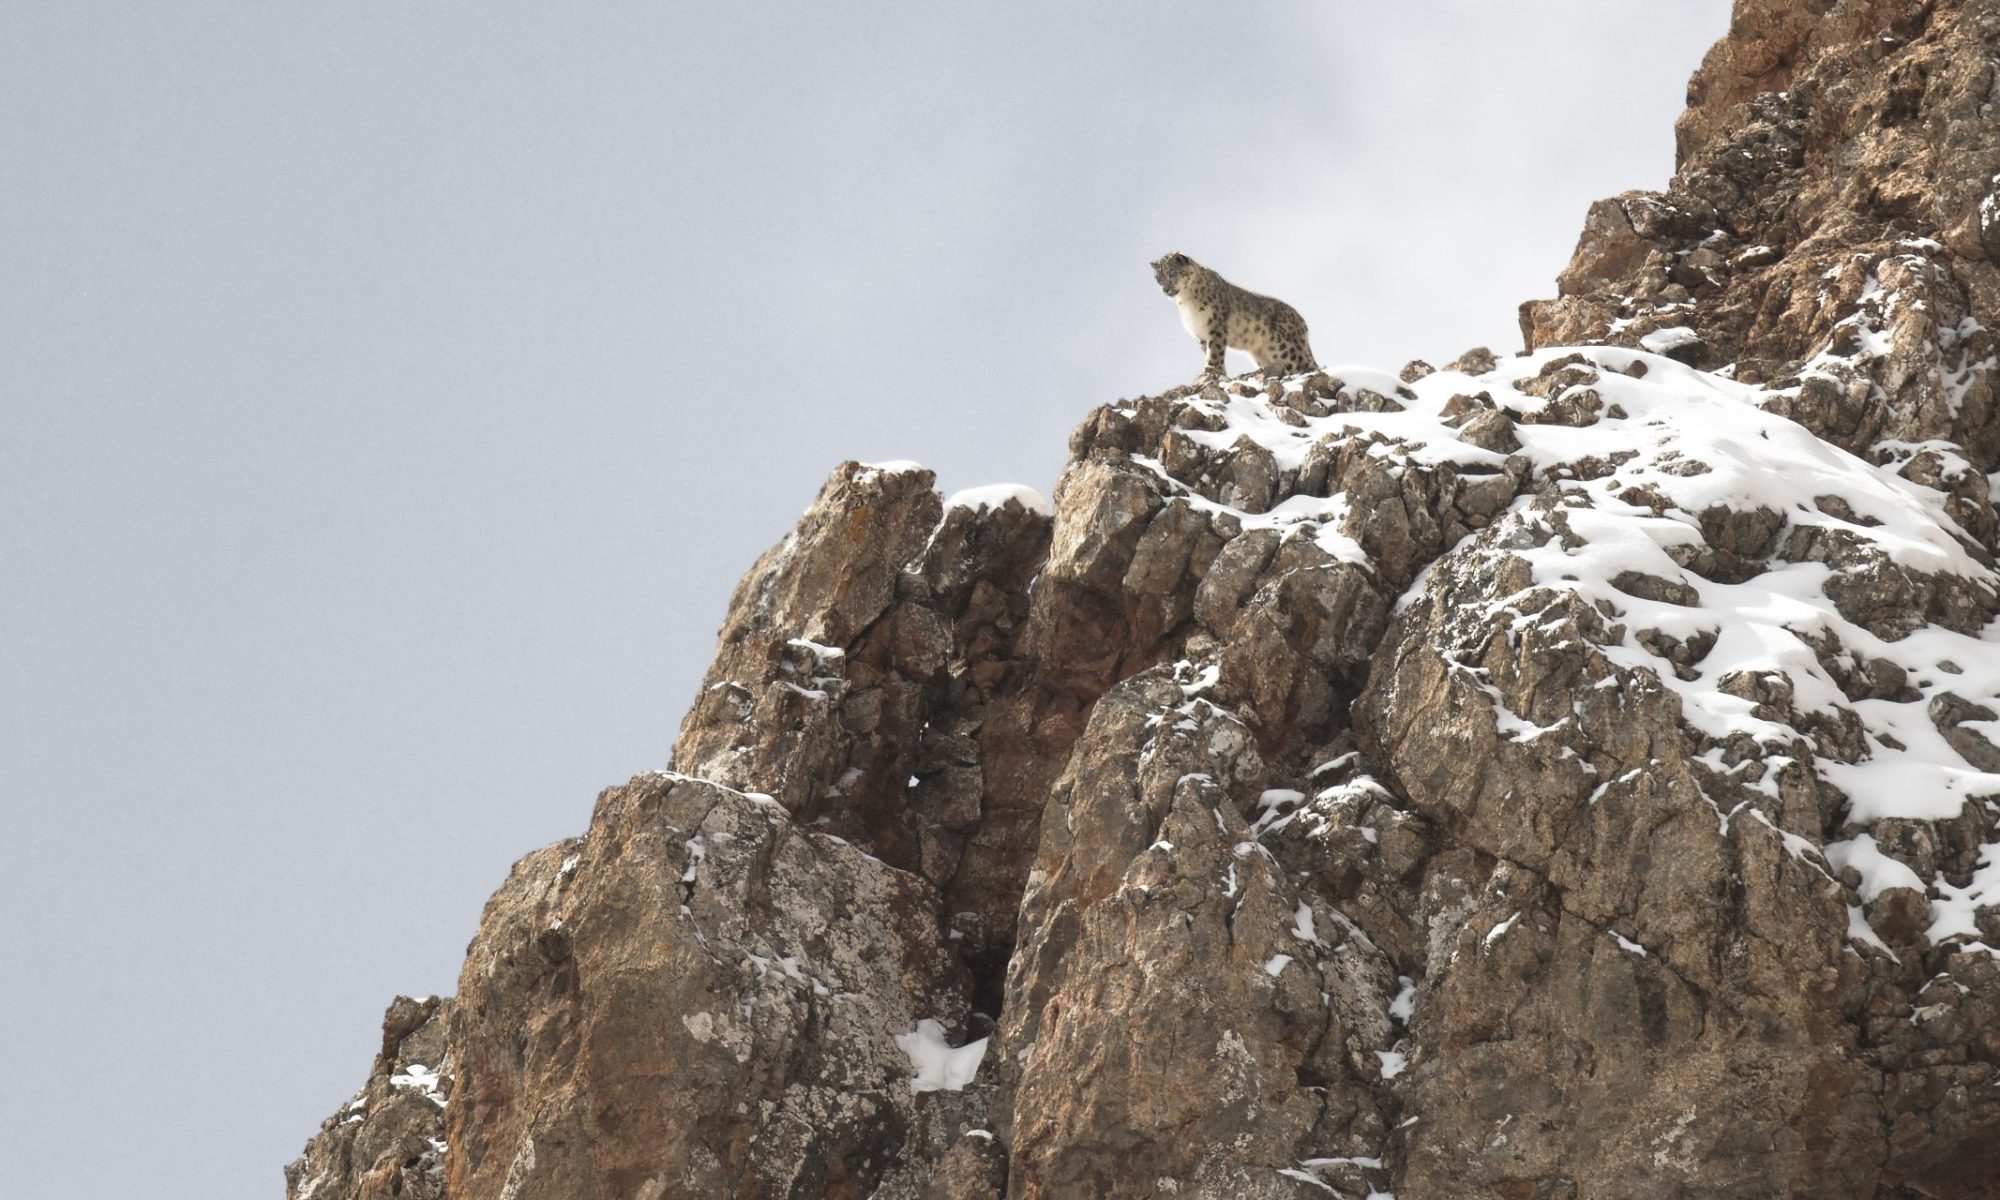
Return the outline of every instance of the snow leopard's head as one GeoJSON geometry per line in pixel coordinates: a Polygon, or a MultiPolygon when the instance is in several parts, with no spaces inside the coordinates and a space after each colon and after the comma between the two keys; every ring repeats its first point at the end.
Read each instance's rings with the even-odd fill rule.
{"type": "Polygon", "coordinates": [[[1164,256],[1151,264],[1157,281],[1167,295],[1174,296],[1178,294],[1184,275],[1197,265],[1183,253],[1175,252],[1164,256]]]}

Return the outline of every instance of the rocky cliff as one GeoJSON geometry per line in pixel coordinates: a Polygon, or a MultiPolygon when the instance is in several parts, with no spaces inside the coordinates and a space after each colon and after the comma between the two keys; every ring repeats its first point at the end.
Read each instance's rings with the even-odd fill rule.
{"type": "Polygon", "coordinates": [[[1556,299],[1523,306],[1528,354],[1195,387],[1097,408],[1076,431],[1053,506],[1020,488],[939,496],[920,467],[846,464],[736,591],[714,664],[664,770],[603,793],[583,835],[523,858],[488,905],[453,1000],[393,1004],[373,1074],[286,1171],[291,1200],[751,1197],[959,1200],[1149,1196],[1443,1200],[1674,1197],[2000,1197],[2000,580],[1990,478],[2000,465],[1989,319],[2000,307],[2000,1],[1739,0],[1730,31],[1693,78],[1671,187],[1596,204],[1556,299]]]}

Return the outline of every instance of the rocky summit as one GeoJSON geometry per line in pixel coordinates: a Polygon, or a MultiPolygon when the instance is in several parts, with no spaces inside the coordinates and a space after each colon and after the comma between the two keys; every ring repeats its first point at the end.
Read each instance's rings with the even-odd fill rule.
{"type": "Polygon", "coordinates": [[[522,858],[488,905],[452,1000],[395,1001],[372,1072],[285,1171],[289,1199],[654,1200],[677,1197],[1011,1200],[1175,1196],[1239,1200],[1601,1200],[1635,1198],[1971,1200],[2000,1196],[2000,600],[1994,321],[2000,296],[2000,0],[1745,0],[1692,81],[1671,185],[1595,204],[1556,298],[1523,306],[1526,354],[1197,386],[1096,408],[1077,429],[1054,502],[1008,486],[941,497],[921,467],[846,463],[736,590],[713,664],[663,771],[603,792],[582,835],[522,858]]]}

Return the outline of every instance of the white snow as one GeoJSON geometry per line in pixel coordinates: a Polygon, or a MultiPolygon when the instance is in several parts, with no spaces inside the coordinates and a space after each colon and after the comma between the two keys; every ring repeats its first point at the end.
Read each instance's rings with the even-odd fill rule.
{"type": "MultiPolygon", "coordinates": [[[[1191,699],[1205,693],[1220,679],[1220,665],[1211,663],[1196,671],[1192,682],[1180,685],[1184,696],[1191,699]]],[[[1192,669],[1193,663],[1187,665],[1192,669]]]]}
{"type": "Polygon", "coordinates": [[[789,814],[770,794],[759,792],[741,790],[715,780],[690,775],[670,769],[656,769],[645,773],[648,777],[699,783],[739,796],[755,804],[772,816],[778,818],[788,818],[789,814]]]}
{"type": "Polygon", "coordinates": [[[1699,335],[1691,328],[1684,325],[1658,329],[1639,338],[1640,343],[1646,350],[1658,354],[1663,354],[1686,345],[1699,341],[1699,335]]]}
{"type": "Polygon", "coordinates": [[[974,1081],[989,1040],[982,1038],[955,1048],[949,1045],[943,1024],[928,1017],[919,1021],[914,1032],[894,1035],[894,1041],[909,1059],[916,1073],[911,1082],[912,1091],[961,1090],[974,1081]]]}
{"type": "MultiPolygon", "coordinates": [[[[1225,453],[1247,439],[1268,452],[1281,471],[1296,470],[1329,437],[1398,467],[1453,466],[1463,480],[1502,471],[1509,458],[1463,441],[1442,411],[1455,396],[1488,393],[1500,407],[1530,417],[1554,404],[1513,387],[1576,352],[1597,372],[1598,419],[1586,426],[1517,422],[1513,432],[1547,501],[1516,500],[1487,535],[1487,553],[1526,561],[1529,590],[1491,602],[1509,637],[1531,634],[1540,618],[1527,593],[1563,592],[1605,614],[1606,688],[1663,687],[1678,701],[1682,723],[1709,745],[1698,762],[1772,803],[1733,796],[1716,809],[1718,837],[1776,835],[1795,861],[1860,880],[1854,940],[1885,951],[1861,914],[1886,889],[1913,887],[1931,899],[1930,942],[1977,946],[1977,910],[2000,904],[2000,840],[1990,833],[1972,876],[1925,878],[1878,841],[1877,822],[1952,820],[1984,797],[2000,797],[2000,774],[1978,770],[1952,747],[1929,716],[1929,704],[1945,692],[2000,710],[2000,625],[1970,634],[1930,625],[1887,637],[1848,621],[1834,600],[1844,582],[1827,562],[1766,557],[1761,574],[1721,584],[1680,565],[1701,543],[1704,512],[1769,513],[1777,545],[1812,537],[1843,546],[1843,572],[1869,559],[1990,597],[2000,579],[1971,552],[1941,493],[1898,474],[1922,454],[1944,473],[1981,482],[1961,452],[1945,442],[1878,444],[1874,463],[1844,452],[1762,406],[1785,394],[1699,371],[1650,351],[1675,350],[1697,335],[1676,325],[1643,338],[1647,350],[1554,348],[1500,361],[1484,376],[1442,370],[1406,386],[1383,372],[1337,365],[1326,370],[1348,387],[1396,397],[1403,410],[1307,416],[1254,394],[1193,401],[1214,428],[1183,428],[1179,435],[1225,453]],[[1782,827],[1779,779],[1805,770],[1846,798],[1845,828],[1823,849],[1818,828],[1782,827]],[[1826,663],[1845,658],[1858,666],[1877,659],[1905,673],[1911,698],[1849,700],[1826,663]],[[1839,762],[1793,723],[1816,718],[1861,730],[1860,760],[1839,762]],[[1713,644],[1678,672],[1638,637],[1713,644]],[[1742,697],[1758,687],[1788,696],[1791,717],[1742,697]],[[1650,576],[1652,600],[1613,585],[1650,576]]],[[[1375,572],[1353,535],[1360,521],[1346,497],[1291,496],[1261,513],[1230,506],[1170,476],[1158,460],[1133,459],[1161,480],[1170,502],[1233,515],[1244,527],[1312,540],[1340,563],[1375,572]]],[[[1859,281],[1837,269],[1827,286],[1859,288],[1852,349],[1840,364],[1888,351],[1906,299],[1893,282],[1922,263],[1881,261],[1859,281]]],[[[1356,780],[1312,795],[1279,789],[1261,795],[1250,828],[1260,839],[1301,821],[1317,837],[1341,826],[1373,781],[1356,780]]],[[[1557,745],[1575,733],[1572,716],[1512,713],[1476,659],[1458,665],[1459,679],[1486,702],[1500,734],[1522,744],[1557,745]]],[[[1939,333],[1949,404],[2000,363],[1970,360],[1964,349],[1978,328],[1964,325],[1939,333]]],[[[1637,777],[1593,781],[1592,803],[1607,803],[1637,777]]],[[[2000,742],[2000,722],[1973,722],[1960,731],[2000,742]]],[[[1516,914],[1483,935],[1489,947],[1513,925],[1516,914]]],[[[1422,575],[1397,603],[1415,603],[1426,586],[1422,575]]],[[[1830,354],[1808,365],[1808,373],[1836,370],[1830,354]]],[[[1646,949],[1613,931],[1622,949],[1640,955],[1646,949]]]]}
{"type": "Polygon", "coordinates": [[[1407,1025],[1414,1013],[1416,989],[1413,979],[1407,976],[1398,976],[1400,989],[1389,1005],[1388,1014],[1395,1022],[1407,1025]]]}
{"type": "Polygon", "coordinates": [[[1852,839],[1828,843],[1823,852],[1828,862],[1837,870],[1852,868],[1860,875],[1859,896],[1864,905],[1870,903],[1883,892],[1895,888],[1906,888],[1922,893],[1927,891],[1923,880],[1909,867],[1881,852],[1875,838],[1866,833],[1852,839]]]}
{"type": "Polygon", "coordinates": [[[1305,798],[1305,793],[1292,789],[1275,788],[1263,791],[1259,797],[1257,814],[1253,819],[1251,828],[1254,835],[1262,837],[1265,833],[1281,829],[1296,817],[1305,798]]]}
{"type": "Polygon", "coordinates": [[[1380,1075],[1385,1080],[1395,1078],[1406,1069],[1408,1060],[1405,1053],[1393,1050],[1375,1052],[1380,1062],[1380,1075]]]}
{"type": "Polygon", "coordinates": [[[1260,793],[1257,812],[1251,823],[1251,832],[1259,839],[1276,834],[1298,821],[1306,827],[1308,838],[1321,839],[1337,828],[1355,828],[1372,844],[1378,841],[1379,833],[1371,827],[1344,824],[1336,812],[1339,807],[1373,797],[1387,799],[1391,796],[1372,776],[1361,775],[1347,782],[1330,786],[1315,793],[1308,804],[1305,794],[1293,789],[1270,789],[1260,793]]]}
{"type": "MultiPolygon", "coordinates": [[[[1367,567],[1368,557],[1356,541],[1339,531],[1350,503],[1344,494],[1328,497],[1292,496],[1264,513],[1253,513],[1206,498],[1175,479],[1158,460],[1144,455],[1131,455],[1131,460],[1156,475],[1170,495],[1170,503],[1183,502],[1200,511],[1234,516],[1243,531],[1278,529],[1291,533],[1308,530],[1321,547],[1337,560],[1367,567]]],[[[1286,437],[1285,450],[1300,460],[1312,442],[1286,437]]],[[[1193,440],[1223,448],[1213,440],[1222,435],[1201,430],[1182,431],[1193,440]]],[[[1248,406],[1254,402],[1232,396],[1231,403],[1248,406]]],[[[1236,414],[1247,419],[1258,419],[1252,414],[1236,414]]],[[[1283,422],[1272,420],[1274,424],[1290,430],[1283,422]]]]}
{"type": "Polygon", "coordinates": [[[1012,501],[1031,512],[1049,515],[1052,511],[1049,501],[1036,489],[1022,484],[1003,483],[964,489],[950,495],[943,504],[946,510],[961,508],[974,510],[997,509],[1012,501]]]}
{"type": "Polygon", "coordinates": [[[1608,780],[1598,786],[1587,799],[1586,804],[1595,805],[1613,786],[1625,784],[1641,776],[1644,772],[1636,767],[1613,780],[1608,780]]]}
{"type": "Polygon", "coordinates": [[[1978,865],[1967,885],[1957,886],[1941,879],[1935,883],[1938,895],[1932,901],[1933,922],[1926,932],[1930,941],[1938,945],[1955,938],[1964,938],[1976,943],[1981,938],[1973,917],[1975,909],[2000,903],[2000,843],[1989,843],[1982,848],[1978,865]]]}
{"type": "Polygon", "coordinates": [[[1484,936],[1482,940],[1482,947],[1489,947],[1515,925],[1521,914],[1517,911],[1491,928],[1484,936]]]}
{"type": "Polygon", "coordinates": [[[1285,968],[1294,960],[1292,956],[1279,953],[1273,955],[1264,965],[1263,969],[1266,974],[1273,977],[1280,975],[1285,968]]]}
{"type": "Polygon", "coordinates": [[[789,639],[786,644],[806,650],[822,663],[844,659],[847,653],[844,649],[823,644],[801,637],[789,639]]]}
{"type": "Polygon", "coordinates": [[[434,1070],[423,1063],[409,1063],[403,1072],[392,1074],[389,1081],[391,1086],[401,1089],[418,1091],[440,1107],[445,1107],[447,1102],[439,1087],[440,1081],[434,1070]]]}
{"type": "MultiPolygon", "coordinates": [[[[2000,628],[1976,637],[1929,625],[1892,641],[1846,620],[1828,592],[1834,574],[1826,562],[1768,560],[1764,572],[1737,584],[1718,583],[1683,568],[1673,557],[1701,543],[1701,515],[1707,510],[1769,511],[1792,533],[1816,529],[1917,574],[1959,578],[1990,594],[1996,576],[1971,555],[1941,493],[1898,476],[1915,454],[1935,454],[1947,473],[1971,468],[1945,443],[1883,444],[1880,467],[1844,452],[1759,406],[1774,394],[1638,350],[1584,349],[1602,409],[1590,426],[1518,423],[1514,431],[1539,478],[1562,479],[1561,530],[1521,500],[1499,518],[1514,544],[1498,551],[1528,560],[1535,589],[1567,591],[1604,612],[1617,640],[1600,648],[1620,673],[1600,687],[1647,675],[1678,696],[1683,721],[1716,745],[1705,757],[1710,768],[1776,800],[1779,769],[1802,764],[1846,796],[1850,837],[1828,851],[1863,873],[1866,887],[1912,886],[1913,873],[1860,837],[1877,821],[1953,819],[1969,798],[2000,794],[2000,775],[1977,770],[1953,749],[1927,715],[1928,703],[1944,690],[2000,708],[2000,628]],[[1794,713],[1860,721],[1867,753],[1857,762],[1835,762],[1790,725],[1757,714],[1757,704],[1723,689],[1725,682],[1759,675],[1786,686],[1794,713]],[[1854,658],[1887,661],[1906,672],[1915,699],[1848,701],[1814,643],[1854,658]],[[1675,640],[1715,639],[1705,655],[1678,674],[1636,639],[1649,630],[1675,640]],[[1645,599],[1611,585],[1626,573],[1668,581],[1690,604],[1645,599]],[[1766,747],[1752,759],[1724,758],[1723,742],[1766,747]],[[1643,378],[1620,373],[1643,364],[1643,378]]],[[[1384,374],[1346,366],[1327,369],[1349,386],[1399,396],[1403,412],[1286,415],[1259,395],[1200,401],[1221,428],[1183,430],[1194,441],[1225,451],[1247,437],[1271,453],[1281,469],[1295,468],[1329,435],[1374,441],[1374,452],[1415,465],[1454,464],[1463,475],[1500,470],[1504,457],[1465,443],[1441,413],[1452,396],[1484,390],[1509,409],[1528,415],[1551,404],[1512,387],[1573,350],[1557,348],[1502,361],[1484,377],[1441,371],[1403,387],[1384,374]]],[[[1233,513],[1246,529],[1269,528],[1315,540],[1341,562],[1368,563],[1346,531],[1346,499],[1293,497],[1260,514],[1233,509],[1167,480],[1171,501],[1233,513]]],[[[1972,880],[1914,880],[1933,900],[1932,941],[1972,938],[1974,910],[2000,901],[2000,842],[1972,880]]],[[[1570,717],[1540,725],[1506,709],[1492,681],[1467,662],[1460,677],[1486,695],[1501,733],[1519,742],[1534,742],[1566,733],[1570,717]]],[[[1323,833],[1334,821],[1318,804],[1281,791],[1263,796],[1251,828],[1260,837],[1303,819],[1323,833]]],[[[1793,857],[1818,867],[1816,840],[1740,806],[1717,817],[1720,836],[1736,836],[1730,816],[1747,812],[1775,830],[1793,857]]],[[[1886,313],[1902,301],[1871,275],[1862,298],[1886,313]]],[[[1670,349],[1693,334],[1679,326],[1649,335],[1648,345],[1670,349]]],[[[1872,326],[1861,331],[1864,353],[1883,335],[1872,326]]],[[[1599,785],[1595,802],[1632,776],[1599,785]]],[[[1516,636],[1535,623],[1514,610],[1516,636]]],[[[1140,465],[1168,480],[1160,463],[1139,458],[1140,465]]],[[[1401,603],[1421,593],[1421,577],[1401,603]]]]}
{"type": "Polygon", "coordinates": [[[1324,1181],[1303,1170],[1295,1168],[1277,1168],[1277,1173],[1285,1177],[1310,1184],[1319,1188],[1331,1195],[1338,1197],[1342,1194],[1324,1181]]]}
{"type": "Polygon", "coordinates": [[[1317,945],[1324,945],[1316,932],[1313,911],[1308,903],[1301,901],[1297,907],[1291,932],[1295,938],[1317,945]]]}
{"type": "Polygon", "coordinates": [[[1875,949],[1900,963],[1900,959],[1874,931],[1867,921],[1862,907],[1858,905],[1847,905],[1848,916],[1847,935],[1851,940],[1858,941],[1875,949]]]}

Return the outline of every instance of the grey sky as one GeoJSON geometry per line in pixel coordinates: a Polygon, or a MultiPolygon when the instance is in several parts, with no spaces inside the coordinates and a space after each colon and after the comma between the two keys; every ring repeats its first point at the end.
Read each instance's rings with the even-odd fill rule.
{"type": "Polygon", "coordinates": [[[1514,304],[1550,292],[1591,198],[1665,181],[1686,76],[1726,23],[1726,0],[1441,0],[1435,3],[769,4],[22,3],[0,15],[0,693],[0,904],[0,1196],[270,1198],[307,1135],[362,1081],[391,995],[449,991],[483,901],[519,854],[584,827],[596,789],[663,762],[736,577],[794,518],[840,459],[918,458],[949,489],[1002,480],[1052,486],[1070,429],[1093,404],[1186,381],[1201,361],[1145,263],[1176,248],[1305,312],[1322,363],[1442,361],[1475,343],[1518,349],[1514,304]]]}

